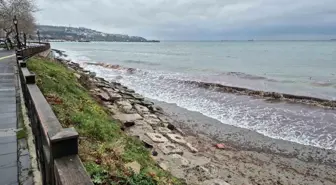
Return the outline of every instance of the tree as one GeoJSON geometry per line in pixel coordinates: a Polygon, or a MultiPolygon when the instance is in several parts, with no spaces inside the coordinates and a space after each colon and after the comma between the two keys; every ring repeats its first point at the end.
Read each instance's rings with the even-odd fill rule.
{"type": "Polygon", "coordinates": [[[15,29],[14,30],[13,20],[14,16],[16,16],[19,22],[18,26],[19,30],[25,33],[33,33],[35,28],[35,19],[33,15],[33,13],[37,10],[35,4],[34,0],[0,0],[0,27],[5,33],[6,40],[11,44],[12,43],[10,39],[11,34],[14,33],[15,29]]]}

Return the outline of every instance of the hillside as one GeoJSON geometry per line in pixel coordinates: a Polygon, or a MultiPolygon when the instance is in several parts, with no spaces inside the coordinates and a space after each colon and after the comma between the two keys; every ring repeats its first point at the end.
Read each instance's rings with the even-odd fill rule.
{"type": "Polygon", "coordinates": [[[38,27],[42,39],[53,40],[75,41],[99,41],[120,42],[158,42],[160,41],[148,40],[139,36],[132,36],[120,34],[113,34],[105,33],[90,29],[81,27],[77,28],[73,27],[58,26],[40,25],[38,27]]]}

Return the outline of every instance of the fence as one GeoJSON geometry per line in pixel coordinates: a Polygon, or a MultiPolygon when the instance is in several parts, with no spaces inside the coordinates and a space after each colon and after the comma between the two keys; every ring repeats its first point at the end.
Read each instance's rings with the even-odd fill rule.
{"type": "Polygon", "coordinates": [[[30,119],[34,136],[37,156],[39,161],[39,165],[43,180],[43,184],[47,185],[93,185],[85,170],[83,165],[78,155],[78,134],[74,128],[63,128],[52,110],[50,106],[38,87],[35,83],[35,74],[31,73],[26,67],[26,59],[34,55],[47,50],[51,48],[49,43],[43,43],[43,44],[36,46],[23,49],[17,51],[17,59],[22,89],[26,107],[27,107],[29,119],[30,119]]]}

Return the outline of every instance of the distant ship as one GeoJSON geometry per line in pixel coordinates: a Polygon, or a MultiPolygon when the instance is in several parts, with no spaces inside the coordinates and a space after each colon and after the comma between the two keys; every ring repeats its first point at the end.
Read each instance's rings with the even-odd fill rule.
{"type": "Polygon", "coordinates": [[[251,40],[247,40],[250,42],[254,41],[252,38],[251,40]]]}

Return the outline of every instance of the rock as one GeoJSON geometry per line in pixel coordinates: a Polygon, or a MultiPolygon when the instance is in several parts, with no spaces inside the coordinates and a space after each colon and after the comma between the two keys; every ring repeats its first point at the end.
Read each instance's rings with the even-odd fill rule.
{"type": "MultiPolygon", "coordinates": [[[[146,114],[142,116],[145,118],[149,118],[158,119],[156,115],[154,114],[146,114]]],[[[159,121],[160,121],[160,120],[159,119],[159,121]]]]}
{"type": "Polygon", "coordinates": [[[125,89],[125,92],[129,93],[133,93],[136,92],[132,89],[125,89]]]}
{"type": "Polygon", "coordinates": [[[152,150],[152,155],[154,156],[158,156],[158,152],[154,150],[153,152],[152,150]]]}
{"type": "Polygon", "coordinates": [[[162,116],[162,115],[157,117],[164,123],[170,123],[171,121],[168,117],[164,116],[162,116]]]}
{"type": "Polygon", "coordinates": [[[169,143],[160,143],[158,146],[161,151],[166,155],[176,154],[183,155],[183,151],[177,147],[173,144],[169,143]]]}
{"type": "Polygon", "coordinates": [[[112,92],[110,92],[108,93],[112,101],[117,101],[121,99],[122,97],[120,94],[112,92]]]}
{"type": "Polygon", "coordinates": [[[168,122],[167,128],[171,130],[175,130],[177,128],[175,126],[169,123],[168,122]]]}
{"type": "Polygon", "coordinates": [[[158,164],[160,168],[161,168],[166,171],[168,171],[169,170],[168,165],[167,163],[163,162],[159,162],[158,164]]]}
{"type": "Polygon", "coordinates": [[[172,156],[174,162],[181,165],[183,167],[188,167],[190,163],[188,160],[180,155],[176,154],[172,154],[171,156],[172,156]]]}
{"type": "Polygon", "coordinates": [[[78,79],[80,79],[81,75],[77,73],[74,73],[75,77],[78,79]]]}
{"type": "Polygon", "coordinates": [[[125,164],[125,168],[130,169],[136,174],[139,174],[141,169],[141,165],[137,162],[136,161],[129,163],[125,164]]]}
{"type": "Polygon", "coordinates": [[[145,106],[148,107],[152,106],[154,103],[147,100],[143,100],[143,102],[142,100],[140,104],[145,106]]]}
{"type": "Polygon", "coordinates": [[[130,122],[125,122],[124,125],[126,127],[131,127],[135,125],[134,121],[130,122]]]}
{"type": "Polygon", "coordinates": [[[186,145],[186,142],[183,137],[177,134],[167,134],[167,136],[172,142],[177,143],[182,145],[186,145]]]}
{"type": "Polygon", "coordinates": [[[165,127],[158,127],[157,131],[158,129],[158,133],[159,132],[164,135],[169,134],[167,133],[171,133],[171,130],[165,127]]]}
{"type": "Polygon", "coordinates": [[[109,95],[108,94],[104,92],[100,92],[98,95],[99,98],[104,101],[110,101],[111,100],[109,95]]]}
{"type": "Polygon", "coordinates": [[[135,104],[134,106],[138,113],[142,115],[148,113],[149,111],[150,110],[146,107],[138,104],[135,104]]]}
{"type": "Polygon", "coordinates": [[[146,122],[143,120],[136,120],[134,121],[135,125],[141,126],[146,125],[146,122]]]}
{"type": "Polygon", "coordinates": [[[116,114],[112,116],[114,117],[113,118],[122,122],[123,123],[128,122],[132,122],[133,120],[133,122],[137,120],[141,120],[143,118],[138,114],[116,114]]]}
{"type": "Polygon", "coordinates": [[[122,107],[123,106],[133,106],[127,101],[119,101],[117,102],[116,102],[118,106],[122,107]]]}
{"type": "Polygon", "coordinates": [[[203,181],[201,185],[231,185],[229,184],[223,180],[221,179],[213,179],[209,180],[203,181]]]}
{"type": "Polygon", "coordinates": [[[202,181],[207,180],[212,178],[212,174],[211,174],[209,169],[208,169],[203,166],[200,166],[198,165],[194,167],[187,170],[188,175],[189,174],[192,174],[196,176],[199,181],[202,181]]]}
{"type": "Polygon", "coordinates": [[[131,95],[131,96],[138,100],[143,101],[144,101],[144,97],[139,94],[135,93],[134,93],[132,94],[131,95]]]}
{"type": "Polygon", "coordinates": [[[199,152],[198,151],[195,147],[191,146],[193,145],[189,143],[186,143],[186,147],[188,148],[190,152],[195,153],[199,152]]]}
{"type": "Polygon", "coordinates": [[[157,133],[146,133],[147,136],[153,141],[157,143],[163,143],[168,142],[168,139],[161,134],[157,133]]]}

